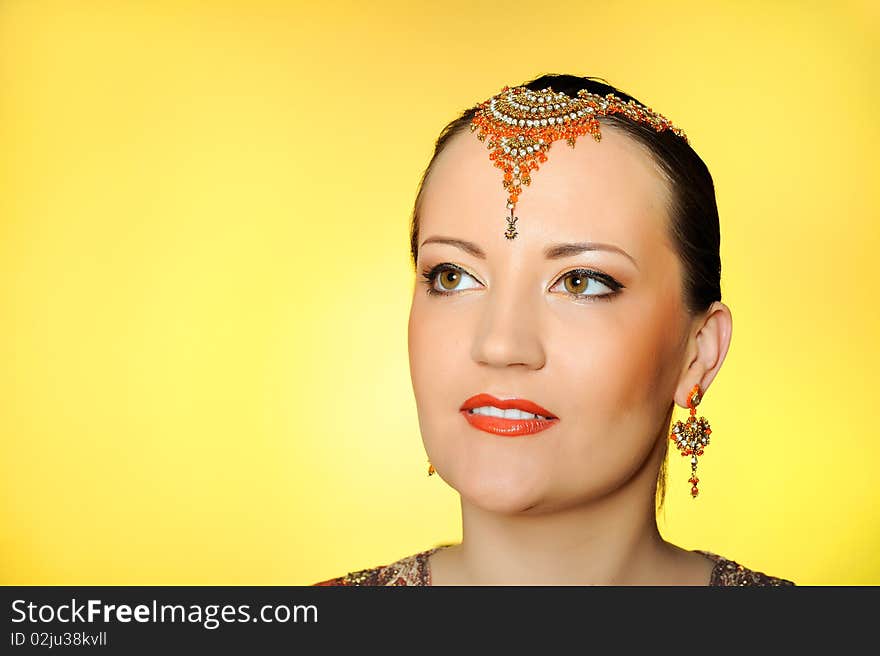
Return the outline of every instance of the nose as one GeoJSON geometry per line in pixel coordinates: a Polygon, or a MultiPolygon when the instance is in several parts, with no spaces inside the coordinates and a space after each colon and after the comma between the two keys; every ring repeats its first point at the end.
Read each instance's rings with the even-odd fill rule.
{"type": "Polygon", "coordinates": [[[520,290],[509,287],[505,289],[492,290],[486,296],[472,344],[472,358],[476,363],[496,367],[506,367],[512,365],[519,365],[534,369],[541,369],[545,363],[545,351],[542,344],[540,312],[537,307],[538,299],[532,299],[520,290]]]}

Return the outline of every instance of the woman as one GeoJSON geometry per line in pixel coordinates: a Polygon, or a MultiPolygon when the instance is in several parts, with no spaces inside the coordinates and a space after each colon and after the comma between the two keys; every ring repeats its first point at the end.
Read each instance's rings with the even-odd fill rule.
{"type": "Polygon", "coordinates": [[[443,130],[420,186],[412,220],[411,253],[419,276],[412,302],[409,326],[410,367],[423,441],[434,471],[461,494],[463,542],[435,547],[383,566],[356,571],[314,585],[795,585],[792,581],[767,575],[708,551],[683,549],[662,539],[655,520],[665,492],[665,461],[670,440],[691,462],[690,494],[698,496],[697,458],[709,443],[710,427],[694,410],[723,363],[731,339],[732,313],[720,300],[719,224],[712,177],[679,128],[622,92],[592,78],[549,74],[500,93],[463,113],[443,130]],[[675,403],[691,410],[688,421],[669,428],[675,403]]]}

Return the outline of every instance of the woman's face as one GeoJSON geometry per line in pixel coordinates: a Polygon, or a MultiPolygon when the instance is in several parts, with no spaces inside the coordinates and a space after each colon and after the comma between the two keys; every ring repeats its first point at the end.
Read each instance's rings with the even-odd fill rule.
{"type": "Polygon", "coordinates": [[[626,135],[605,124],[600,142],[581,136],[573,149],[563,141],[555,142],[516,204],[517,238],[505,239],[507,208],[501,170],[493,166],[484,143],[468,132],[455,135],[437,158],[423,191],[418,239],[418,273],[409,322],[409,358],[421,432],[428,456],[440,476],[474,505],[497,512],[547,511],[586,502],[623,485],[644,463],[667,429],[666,420],[682,371],[687,328],[682,296],[680,263],[667,239],[667,186],[646,150],[626,135]],[[479,393],[534,401],[559,419],[544,431],[512,437],[476,429],[459,410],[465,400],[479,393]],[[581,241],[609,245],[616,250],[600,248],[547,258],[545,249],[581,241]],[[436,238],[468,241],[483,256],[448,243],[432,242],[436,238]],[[421,273],[446,263],[430,285],[421,273]],[[586,268],[600,275],[594,279],[571,271],[586,268]]]}

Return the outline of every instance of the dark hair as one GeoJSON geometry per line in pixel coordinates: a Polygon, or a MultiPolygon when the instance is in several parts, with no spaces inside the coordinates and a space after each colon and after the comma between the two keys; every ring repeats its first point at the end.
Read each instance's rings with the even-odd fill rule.
{"type": "MultiPolygon", "coordinates": [[[[636,122],[619,113],[599,118],[600,123],[620,129],[647,149],[666,180],[670,194],[668,235],[682,265],[682,292],[685,309],[693,316],[706,311],[714,301],[721,301],[720,279],[721,275],[719,220],[712,177],[705,163],[686,141],[669,130],[658,132],[648,125],[636,122]]],[[[557,74],[546,74],[522,84],[534,92],[549,87],[574,99],[580,88],[603,96],[612,92],[625,101],[633,100],[643,105],[640,101],[608,84],[600,78],[557,74]]],[[[412,262],[416,266],[418,255],[419,214],[423,190],[435,160],[451,137],[463,132],[470,132],[470,123],[477,109],[477,105],[467,109],[443,128],[436,142],[433,155],[421,178],[411,220],[410,238],[412,262]]],[[[664,456],[658,478],[657,493],[657,509],[661,508],[665,494],[666,460],[664,456]]]]}

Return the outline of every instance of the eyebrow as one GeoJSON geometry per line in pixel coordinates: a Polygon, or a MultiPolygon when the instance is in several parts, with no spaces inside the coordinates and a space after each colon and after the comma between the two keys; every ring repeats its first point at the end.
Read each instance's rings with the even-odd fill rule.
{"type": "MultiPolygon", "coordinates": [[[[634,258],[621,248],[612,244],[596,242],[572,242],[551,244],[544,248],[545,258],[549,260],[559,259],[576,255],[584,252],[601,250],[618,253],[629,259],[638,270],[638,265],[634,258]]],[[[486,253],[476,244],[469,241],[454,238],[438,236],[433,236],[426,239],[421,243],[420,248],[429,243],[437,243],[455,246],[480,259],[486,259],[486,253]]]]}

